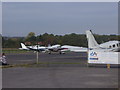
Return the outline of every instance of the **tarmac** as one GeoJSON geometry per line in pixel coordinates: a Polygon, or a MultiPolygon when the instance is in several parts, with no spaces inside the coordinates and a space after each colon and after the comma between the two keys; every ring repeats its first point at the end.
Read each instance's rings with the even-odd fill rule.
{"type": "Polygon", "coordinates": [[[27,52],[29,53],[17,54],[19,53],[11,54],[7,54],[7,60],[10,65],[14,65],[11,67],[3,68],[2,71],[2,87],[5,88],[118,88],[118,68],[110,68],[110,69],[102,67],[88,67],[87,60],[87,53],[77,53],[69,52],[65,54],[51,53],[53,54],[41,53],[39,55],[39,64],[36,64],[36,55],[35,53],[27,52]]]}

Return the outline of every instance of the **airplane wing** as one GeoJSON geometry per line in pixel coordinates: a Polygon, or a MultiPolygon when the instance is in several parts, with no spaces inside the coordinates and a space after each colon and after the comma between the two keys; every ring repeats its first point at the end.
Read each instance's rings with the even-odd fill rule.
{"type": "Polygon", "coordinates": [[[59,51],[64,50],[69,48],[64,47],[61,47],[61,45],[57,45],[59,44],[47,47],[48,50],[53,51],[59,51]]]}
{"type": "Polygon", "coordinates": [[[60,48],[65,48],[61,51],[66,51],[79,52],[87,52],[87,48],[83,47],[74,46],[64,45],[60,48]]]}
{"type": "Polygon", "coordinates": [[[39,51],[44,51],[44,49],[38,49],[27,47],[30,49],[28,50],[39,51]]]}
{"type": "Polygon", "coordinates": [[[28,47],[29,49],[35,51],[40,51],[38,52],[42,51],[40,52],[45,51],[46,51],[46,47],[39,47],[35,46],[37,47],[28,47]]]}

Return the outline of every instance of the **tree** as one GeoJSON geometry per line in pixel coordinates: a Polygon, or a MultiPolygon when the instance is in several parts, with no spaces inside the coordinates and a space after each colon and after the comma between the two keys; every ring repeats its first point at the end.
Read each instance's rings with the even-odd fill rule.
{"type": "Polygon", "coordinates": [[[36,42],[36,37],[34,32],[30,32],[25,39],[25,42],[32,42],[30,43],[34,45],[36,42]]]}

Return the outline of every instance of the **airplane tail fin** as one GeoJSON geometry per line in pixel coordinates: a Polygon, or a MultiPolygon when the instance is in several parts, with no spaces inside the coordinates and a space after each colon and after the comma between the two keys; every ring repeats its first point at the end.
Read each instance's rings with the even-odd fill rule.
{"type": "Polygon", "coordinates": [[[88,47],[91,48],[98,48],[99,46],[99,45],[96,41],[93,35],[91,30],[87,30],[86,33],[87,38],[88,42],[88,47]]]}
{"type": "Polygon", "coordinates": [[[28,49],[22,42],[21,45],[22,49],[28,49]]]}

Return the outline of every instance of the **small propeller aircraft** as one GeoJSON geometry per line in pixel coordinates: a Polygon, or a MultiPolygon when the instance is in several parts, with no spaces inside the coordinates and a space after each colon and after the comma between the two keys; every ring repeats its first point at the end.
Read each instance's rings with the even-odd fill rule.
{"type": "Polygon", "coordinates": [[[98,44],[93,35],[91,30],[87,30],[86,33],[87,38],[88,42],[88,47],[91,51],[92,49],[96,50],[109,51],[116,52],[120,52],[120,41],[115,41],[117,40],[111,41],[110,41],[100,44],[98,44]]]}

